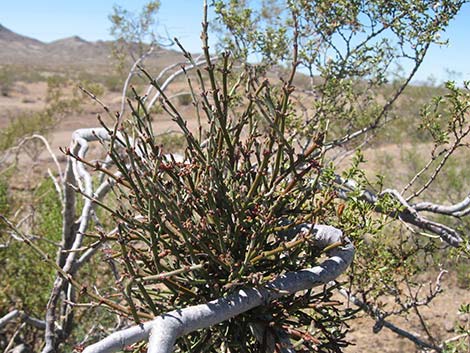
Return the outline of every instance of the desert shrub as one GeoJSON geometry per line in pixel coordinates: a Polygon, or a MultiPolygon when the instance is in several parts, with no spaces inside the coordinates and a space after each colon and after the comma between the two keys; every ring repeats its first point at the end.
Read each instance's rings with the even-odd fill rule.
{"type": "MultiPolygon", "coordinates": [[[[422,117],[421,113],[433,98],[437,96],[445,93],[445,88],[436,86],[427,85],[423,83],[422,85],[411,85],[407,86],[404,92],[395,105],[394,118],[387,126],[387,129],[382,129],[378,133],[377,138],[373,140],[373,145],[377,146],[385,144],[399,144],[404,142],[411,143],[421,143],[432,142],[432,137],[422,129],[420,127],[422,123],[422,117]]],[[[386,98],[394,88],[392,83],[384,85],[380,94],[386,98]]]]}
{"type": "MultiPolygon", "coordinates": [[[[78,90],[78,86],[75,86],[70,94],[66,94],[65,90],[71,86],[71,81],[64,77],[55,75],[48,78],[47,81],[48,85],[46,97],[47,106],[41,111],[22,112],[11,116],[9,125],[0,132],[0,152],[12,147],[19,142],[22,138],[35,134],[46,135],[55,125],[60,118],[66,114],[80,111],[83,98],[78,90]]],[[[40,153],[39,148],[35,151],[40,153]]]]}
{"type": "Polygon", "coordinates": [[[12,147],[19,142],[22,138],[38,133],[36,134],[46,135],[54,125],[56,121],[54,116],[47,111],[41,111],[39,112],[28,112],[19,114],[11,117],[9,125],[0,132],[0,152],[12,147]]]}
{"type": "Polygon", "coordinates": [[[101,83],[86,81],[82,81],[78,84],[89,92],[97,97],[101,97],[103,96],[105,92],[105,88],[101,83]]]}
{"type": "Polygon", "coordinates": [[[461,305],[459,309],[459,313],[462,317],[466,316],[466,320],[462,320],[462,323],[456,324],[456,333],[459,335],[454,339],[445,343],[443,349],[443,353],[459,353],[468,352],[470,349],[470,303],[466,303],[461,305]]]}
{"type": "Polygon", "coordinates": [[[2,67],[0,69],[0,95],[5,96],[5,97],[9,96],[13,88],[14,82],[14,78],[12,73],[8,68],[2,67]]]}
{"type": "Polygon", "coordinates": [[[57,242],[61,239],[62,225],[62,208],[60,200],[52,180],[49,177],[40,183],[35,191],[34,196],[35,212],[36,216],[34,229],[37,233],[53,241],[57,242]]]}
{"type": "Polygon", "coordinates": [[[29,83],[42,82],[47,81],[47,73],[43,71],[39,68],[26,66],[22,65],[8,65],[3,67],[0,71],[1,72],[2,70],[7,73],[8,76],[10,76],[10,80],[14,82],[24,82],[29,83]]]}
{"type": "Polygon", "coordinates": [[[17,80],[23,81],[29,83],[42,82],[47,81],[47,73],[43,72],[39,69],[35,68],[30,69],[20,68],[22,69],[18,69],[18,72],[14,75],[19,79],[17,80]]]}
{"type": "Polygon", "coordinates": [[[156,103],[151,108],[149,112],[149,116],[152,120],[153,119],[155,115],[161,114],[163,113],[163,109],[161,105],[162,104],[156,103]]]}
{"type": "Polygon", "coordinates": [[[157,13],[160,7],[160,1],[152,1],[147,2],[143,7],[141,12],[138,14],[131,12],[118,5],[114,5],[112,14],[108,17],[111,23],[110,33],[116,39],[112,42],[111,47],[116,66],[119,72],[126,72],[128,61],[131,56],[133,62],[147,52],[151,45],[155,45],[159,37],[154,31],[154,27],[156,20],[155,14],[157,13]]]}
{"type": "Polygon", "coordinates": [[[460,259],[460,261],[456,263],[455,270],[457,278],[457,285],[461,288],[466,289],[470,289],[470,273],[468,270],[470,266],[470,260],[468,259],[460,259]]]}
{"type": "Polygon", "coordinates": [[[164,149],[164,151],[168,153],[181,152],[187,147],[185,136],[181,134],[177,134],[169,133],[167,134],[163,134],[157,137],[156,141],[159,145],[160,143],[164,149]]]}
{"type": "MultiPolygon", "coordinates": [[[[10,207],[10,203],[8,195],[8,185],[6,180],[1,175],[0,177],[0,215],[7,217],[9,213],[10,207]]],[[[4,232],[6,228],[5,224],[2,223],[4,222],[0,222],[0,242],[7,241],[7,236],[2,232],[4,232]]]]}
{"type": "Polygon", "coordinates": [[[0,214],[7,215],[9,210],[8,193],[8,185],[6,180],[2,177],[0,177],[0,214]]]}
{"type": "Polygon", "coordinates": [[[105,76],[104,80],[103,81],[104,86],[111,92],[119,92],[122,90],[124,81],[123,76],[110,74],[110,75],[105,76]]]}
{"type": "MultiPolygon", "coordinates": [[[[55,270],[42,260],[25,244],[15,240],[6,248],[0,250],[0,262],[2,269],[2,276],[0,276],[0,285],[3,289],[0,293],[0,307],[2,311],[14,304],[17,308],[21,308],[39,317],[44,313],[50,289],[45,283],[51,283],[55,270]]],[[[55,244],[60,243],[62,230],[62,210],[61,203],[51,179],[45,179],[37,187],[33,196],[34,220],[30,231],[35,237],[34,242],[46,253],[54,259],[57,248],[55,244]]]]}
{"type": "Polygon", "coordinates": [[[83,97],[79,91],[78,85],[65,76],[54,75],[47,78],[47,83],[46,102],[48,104],[45,111],[49,114],[58,117],[63,114],[80,111],[80,106],[83,101],[83,97]],[[66,90],[71,90],[70,94],[66,90]]]}
{"type": "MultiPolygon", "coordinates": [[[[40,317],[44,315],[51,287],[50,287],[56,271],[34,253],[28,245],[15,239],[10,239],[8,246],[0,249],[0,266],[2,270],[0,278],[0,315],[8,312],[12,307],[23,310],[34,317],[40,317]]],[[[33,210],[33,218],[30,222],[28,235],[33,235],[33,242],[38,246],[51,258],[56,257],[57,245],[60,241],[62,230],[62,208],[59,198],[51,180],[46,178],[39,183],[32,196],[31,206],[33,210]]],[[[32,349],[36,351],[40,350],[43,331],[31,327],[18,335],[19,342],[27,342],[32,349]]],[[[27,202],[22,195],[15,195],[17,203],[23,204],[27,202]]],[[[0,233],[7,228],[0,222],[0,233]]],[[[2,333],[7,334],[12,326],[4,329],[2,333]]],[[[0,349],[5,347],[0,342],[0,349]]],[[[5,241],[5,235],[1,241],[5,241]]]]}
{"type": "Polygon", "coordinates": [[[182,92],[182,93],[177,94],[177,101],[179,105],[183,106],[187,106],[191,104],[192,102],[192,97],[190,93],[186,93],[182,92]]]}

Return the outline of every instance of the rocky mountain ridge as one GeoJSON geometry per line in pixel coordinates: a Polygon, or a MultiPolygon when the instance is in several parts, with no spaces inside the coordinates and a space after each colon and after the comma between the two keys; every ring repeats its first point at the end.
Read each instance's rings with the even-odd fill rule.
{"type": "MultiPolygon", "coordinates": [[[[97,41],[93,42],[87,41],[77,36],[68,37],[47,43],[36,39],[21,35],[5,27],[0,24],[0,66],[25,66],[32,68],[51,70],[75,69],[95,71],[95,69],[104,70],[108,70],[113,66],[112,45],[113,41],[97,41]]],[[[168,63],[172,63],[181,58],[180,54],[171,50],[159,49],[154,56],[146,62],[152,65],[164,67],[168,63]]]]}

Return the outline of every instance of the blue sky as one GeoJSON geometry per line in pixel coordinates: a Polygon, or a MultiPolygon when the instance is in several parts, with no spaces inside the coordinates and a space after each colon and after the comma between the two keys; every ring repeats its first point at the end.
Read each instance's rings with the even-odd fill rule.
{"type": "MultiPolygon", "coordinates": [[[[64,0],[0,0],[0,24],[20,34],[32,37],[47,42],[66,37],[77,35],[87,40],[110,39],[109,30],[110,24],[108,18],[114,3],[132,11],[139,11],[146,0],[121,1],[117,0],[82,0],[78,1],[64,0]]],[[[448,29],[441,37],[449,39],[449,45],[445,47],[433,47],[417,75],[417,80],[424,81],[433,76],[438,82],[447,79],[454,79],[458,81],[470,80],[470,4],[466,4],[457,18],[453,20],[448,29]],[[449,70],[459,74],[449,76],[449,70]]],[[[202,0],[161,0],[162,5],[159,14],[160,29],[166,29],[172,37],[178,37],[187,49],[191,51],[200,51],[200,42],[199,37],[202,14],[202,0]]]]}

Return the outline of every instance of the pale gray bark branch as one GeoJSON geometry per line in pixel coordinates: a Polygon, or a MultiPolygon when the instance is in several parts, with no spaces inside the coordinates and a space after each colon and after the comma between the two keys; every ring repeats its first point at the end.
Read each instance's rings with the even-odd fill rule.
{"type": "MultiPolygon", "coordinates": [[[[190,64],[183,69],[183,68],[176,71],[172,74],[164,81],[160,87],[161,90],[165,90],[171,82],[179,76],[190,70],[194,69],[203,65],[206,64],[206,60],[200,60],[200,61],[193,63],[195,64],[190,64]]],[[[161,95],[160,91],[157,91],[149,101],[147,104],[147,110],[150,110],[158,99],[162,96],[161,95]]],[[[218,59],[218,57],[214,57],[210,59],[214,61],[218,59]]]]}
{"type": "MultiPolygon", "coordinates": [[[[157,77],[154,78],[155,82],[159,82],[169,71],[175,69],[176,67],[180,67],[188,62],[186,61],[179,61],[181,62],[177,62],[168,66],[162,70],[160,72],[157,77]]],[[[145,94],[145,95],[147,98],[150,94],[155,88],[153,85],[149,85],[145,94]]],[[[199,61],[200,57],[196,58],[196,62],[199,61]]]]}
{"type": "Polygon", "coordinates": [[[445,242],[454,247],[459,247],[463,240],[460,234],[454,229],[448,226],[435,221],[429,220],[418,212],[425,209],[417,209],[415,205],[410,205],[399,192],[393,189],[386,189],[379,196],[369,190],[363,189],[353,180],[346,180],[337,175],[334,187],[338,196],[346,201],[351,193],[360,190],[360,196],[362,200],[374,205],[377,212],[384,213],[391,217],[399,219],[406,223],[417,227],[422,230],[428,231],[437,235],[445,242]],[[380,200],[386,193],[395,198],[403,207],[392,211],[384,211],[378,204],[380,200]]]}
{"type": "Polygon", "coordinates": [[[40,320],[29,315],[23,311],[21,311],[16,309],[14,310],[0,318],[0,328],[1,328],[8,324],[8,323],[17,319],[30,325],[36,328],[43,330],[45,329],[45,322],[42,320],[40,320]]]}
{"type": "MultiPolygon", "coordinates": [[[[110,189],[107,185],[108,181],[103,182],[98,189],[99,193],[94,193],[91,176],[82,163],[69,156],[64,178],[63,223],[62,245],[58,255],[57,262],[63,271],[72,275],[78,270],[77,261],[78,250],[82,245],[84,234],[88,226],[93,208],[93,199],[99,199],[105,196],[106,192],[110,189]],[[82,192],[86,196],[79,221],[75,221],[75,193],[74,186],[78,184],[82,179],[82,192]]],[[[62,275],[58,274],[54,282],[48,302],[46,311],[45,346],[42,353],[50,353],[56,350],[58,334],[56,327],[58,306],[61,293],[65,295],[69,302],[73,302],[74,291],[68,282],[62,275]]],[[[72,143],[70,149],[71,154],[80,158],[84,159],[88,150],[88,143],[94,141],[105,141],[110,139],[109,133],[103,128],[77,129],[72,136],[72,143]]],[[[72,326],[73,312],[68,306],[67,301],[63,301],[61,311],[66,330],[63,334],[67,336],[72,326]]]]}
{"type": "Polygon", "coordinates": [[[429,202],[420,202],[413,205],[413,208],[417,211],[425,211],[447,215],[459,217],[466,215],[470,212],[470,195],[467,195],[461,202],[451,205],[446,205],[436,204],[429,202]]]}
{"type": "Polygon", "coordinates": [[[143,61],[147,57],[154,51],[155,47],[151,46],[148,51],[136,60],[132,66],[126,79],[123,86],[121,98],[121,106],[119,116],[119,120],[118,124],[122,123],[122,118],[125,112],[126,104],[126,99],[127,95],[126,95],[130,82],[132,78],[135,74],[138,67],[143,61]]]}

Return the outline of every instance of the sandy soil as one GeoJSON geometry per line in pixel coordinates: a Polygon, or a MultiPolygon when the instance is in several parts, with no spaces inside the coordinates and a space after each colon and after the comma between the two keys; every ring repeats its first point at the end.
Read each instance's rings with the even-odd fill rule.
{"type": "MultiPolygon", "coordinates": [[[[444,289],[443,293],[437,296],[428,306],[420,307],[419,311],[427,324],[428,329],[437,341],[447,340],[457,335],[456,328],[458,324],[464,325],[470,317],[459,314],[458,309],[462,303],[470,301],[470,294],[469,290],[456,287],[454,282],[451,277],[449,280],[443,280],[442,284],[444,289]]],[[[351,330],[348,336],[349,340],[353,344],[345,349],[345,353],[376,352],[398,353],[407,352],[420,352],[413,343],[409,340],[399,336],[385,327],[379,333],[374,334],[372,329],[375,322],[371,319],[367,317],[362,317],[350,322],[351,330]]],[[[396,326],[409,332],[419,337],[424,341],[429,341],[426,333],[419,323],[419,318],[413,313],[404,318],[393,317],[389,321],[396,326]]]]}

